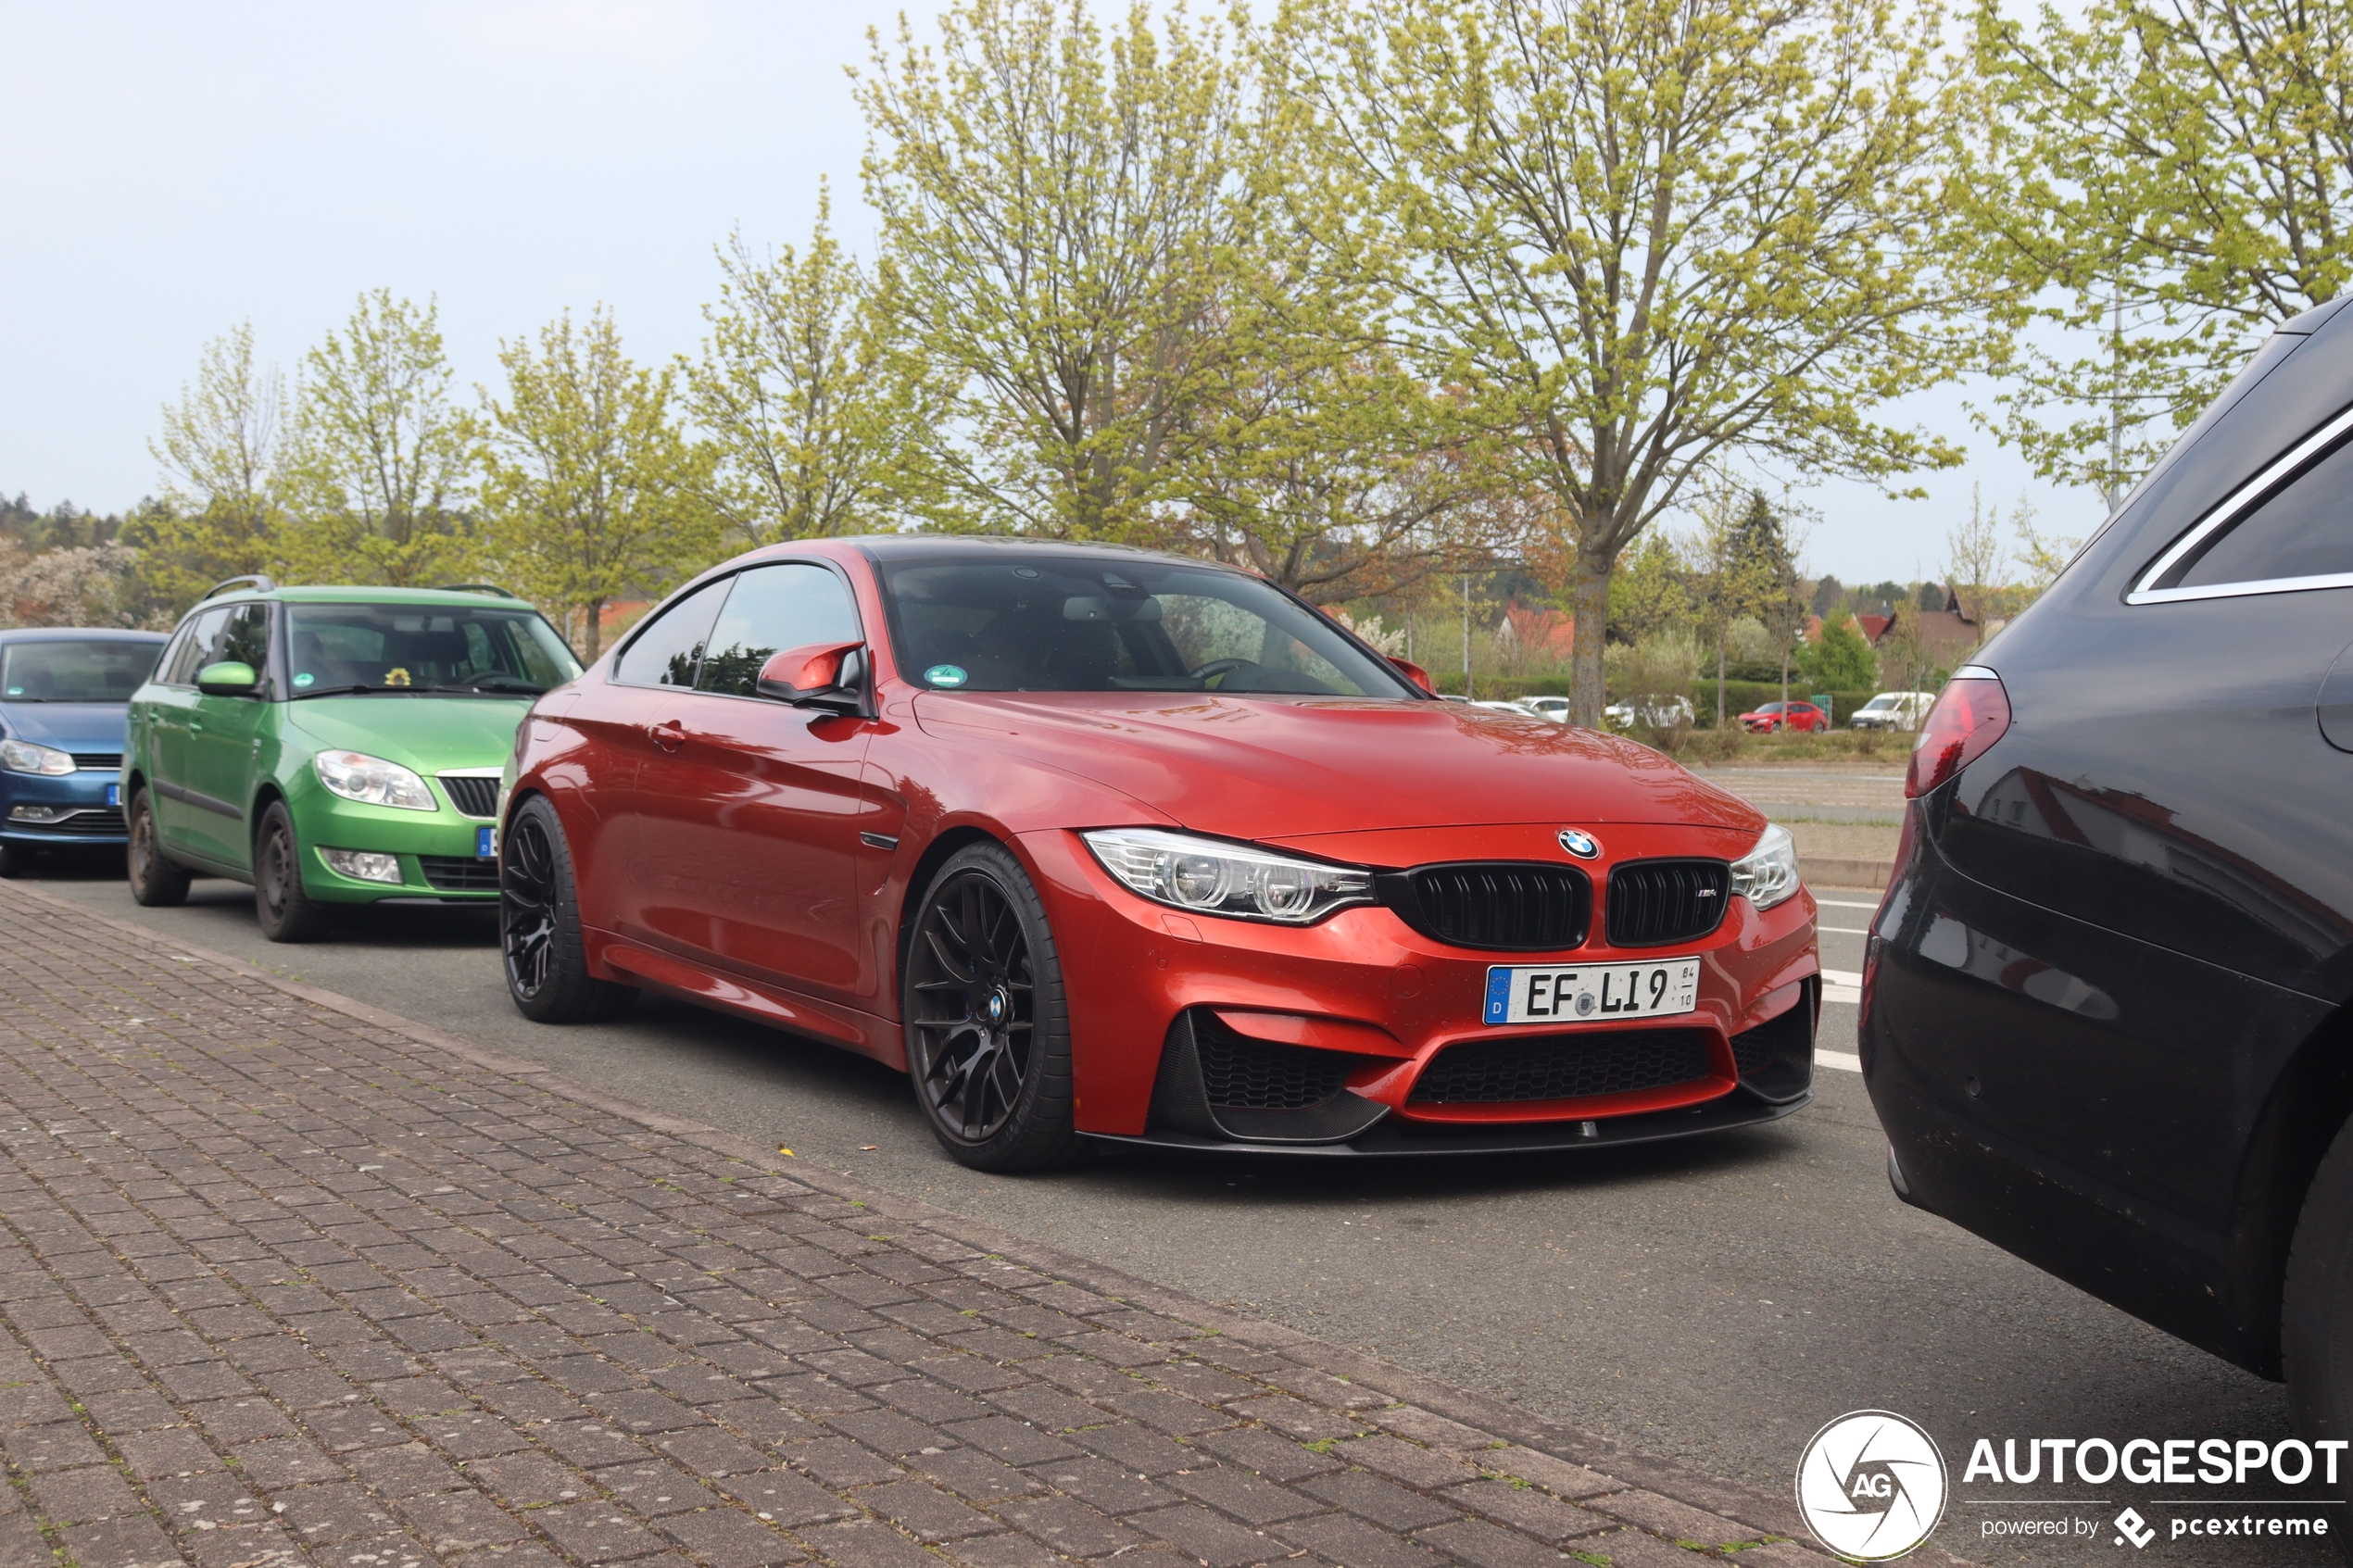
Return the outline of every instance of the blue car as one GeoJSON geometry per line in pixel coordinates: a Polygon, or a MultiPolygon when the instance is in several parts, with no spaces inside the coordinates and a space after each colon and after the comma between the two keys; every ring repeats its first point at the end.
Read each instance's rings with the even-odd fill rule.
{"type": "Polygon", "coordinates": [[[23,876],[39,850],[90,846],[122,847],[127,841],[119,779],[130,697],[147,678],[167,638],[161,633],[117,630],[53,628],[0,631],[0,877],[23,876]]]}

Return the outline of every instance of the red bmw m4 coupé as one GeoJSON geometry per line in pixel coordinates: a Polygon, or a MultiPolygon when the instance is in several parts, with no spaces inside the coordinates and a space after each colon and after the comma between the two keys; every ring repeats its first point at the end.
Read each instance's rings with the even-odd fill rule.
{"type": "Polygon", "coordinates": [[[1372,1155],[1589,1148],[1705,1132],[1783,1117],[1809,1099],[1819,985],[1814,916],[1787,833],[1655,751],[1609,735],[1433,698],[1418,677],[1263,579],[1196,560],[1110,547],[915,535],[792,543],[747,555],[688,583],[579,679],[543,696],[522,727],[506,784],[501,845],[503,964],[517,1007],[547,1022],[606,1016],[648,987],[835,1043],[906,1071],[933,1129],[953,1157],[985,1170],[1042,1168],[1093,1138],[1201,1150],[1372,1155]]]}

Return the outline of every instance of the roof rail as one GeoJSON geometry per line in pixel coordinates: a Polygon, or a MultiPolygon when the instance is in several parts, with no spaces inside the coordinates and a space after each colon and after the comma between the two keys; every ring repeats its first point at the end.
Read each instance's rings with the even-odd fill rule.
{"type": "Polygon", "coordinates": [[[232,577],[216,583],[203,595],[198,603],[220,595],[225,591],[241,586],[247,586],[258,592],[265,593],[274,591],[278,586],[272,579],[264,574],[255,573],[232,577]]]}
{"type": "Polygon", "coordinates": [[[437,583],[434,591],[464,592],[492,595],[510,599],[520,599],[520,596],[498,584],[484,583],[437,583]]]}

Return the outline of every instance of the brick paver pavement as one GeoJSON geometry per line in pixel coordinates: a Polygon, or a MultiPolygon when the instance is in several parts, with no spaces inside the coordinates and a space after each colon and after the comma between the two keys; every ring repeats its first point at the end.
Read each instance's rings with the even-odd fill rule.
{"type": "Polygon", "coordinates": [[[0,1565],[389,1568],[591,1563],[1012,1568],[1073,1560],[1214,1564],[1691,1564],[1705,1554],[1764,1563],[1815,1562],[1788,1505],[1619,1451],[1501,1405],[1114,1273],[674,1119],[613,1103],[549,1073],[12,886],[0,891],[0,1565]]]}

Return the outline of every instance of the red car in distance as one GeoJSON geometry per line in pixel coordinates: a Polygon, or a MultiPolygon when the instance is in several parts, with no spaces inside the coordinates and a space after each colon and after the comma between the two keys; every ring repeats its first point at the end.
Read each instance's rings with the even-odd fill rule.
{"type": "Polygon", "coordinates": [[[1752,733],[1772,733],[1785,731],[1826,731],[1831,728],[1831,715],[1823,709],[1808,702],[1793,700],[1768,702],[1738,716],[1738,721],[1752,733]]]}
{"type": "Polygon", "coordinates": [[[1202,1150],[1372,1155],[1590,1148],[1699,1133],[1783,1117],[1809,1099],[1819,979],[1813,914],[1786,832],[1655,751],[1609,735],[1433,699],[1419,670],[1386,659],[1307,605],[1252,575],[1178,557],[1039,542],[912,535],[792,543],[745,555],[685,586],[580,678],[541,698],[521,728],[501,809],[502,960],[516,1006],[547,1022],[610,1015],[643,988],[697,1001],[862,1052],[910,1073],[922,1111],[955,1159],[992,1171],[1051,1166],[1090,1137],[1202,1150]]]}

